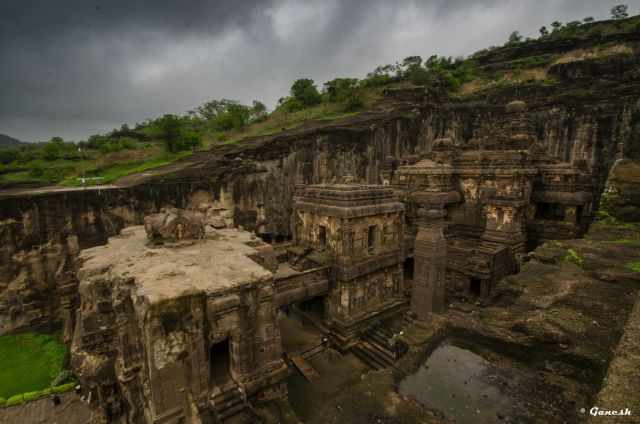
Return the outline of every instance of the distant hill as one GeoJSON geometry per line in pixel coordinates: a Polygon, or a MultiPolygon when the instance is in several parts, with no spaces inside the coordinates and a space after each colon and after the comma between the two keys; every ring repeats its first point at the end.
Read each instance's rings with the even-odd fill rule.
{"type": "Polygon", "coordinates": [[[15,147],[22,144],[26,144],[25,143],[21,141],[4,134],[0,134],[0,148],[5,147],[15,147]]]}

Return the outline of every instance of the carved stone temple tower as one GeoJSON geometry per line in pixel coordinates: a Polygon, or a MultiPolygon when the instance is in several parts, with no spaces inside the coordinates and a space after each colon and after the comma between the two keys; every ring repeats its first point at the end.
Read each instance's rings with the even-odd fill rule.
{"type": "Polygon", "coordinates": [[[327,298],[326,325],[330,328],[333,341],[343,349],[347,349],[356,341],[359,334],[384,319],[407,307],[407,301],[404,295],[403,270],[404,205],[396,200],[392,188],[382,186],[347,184],[298,186],[296,190],[294,220],[293,225],[296,244],[327,256],[332,270],[332,283],[327,298]]]}
{"type": "Polygon", "coordinates": [[[450,164],[446,157],[435,157],[436,160],[424,159],[411,166],[401,167],[399,171],[399,179],[396,187],[405,191],[406,200],[414,207],[417,230],[414,245],[414,257],[415,267],[411,298],[411,313],[420,320],[428,320],[432,313],[444,313],[447,267],[447,242],[444,235],[446,210],[446,206],[460,201],[460,196],[454,185],[454,169],[450,164]]]}
{"type": "Polygon", "coordinates": [[[444,312],[447,250],[447,245],[443,231],[444,224],[443,219],[445,215],[444,210],[420,208],[417,213],[419,230],[415,242],[414,256],[415,260],[415,275],[412,288],[411,305],[411,310],[419,320],[427,320],[432,313],[439,313],[444,312]]]}

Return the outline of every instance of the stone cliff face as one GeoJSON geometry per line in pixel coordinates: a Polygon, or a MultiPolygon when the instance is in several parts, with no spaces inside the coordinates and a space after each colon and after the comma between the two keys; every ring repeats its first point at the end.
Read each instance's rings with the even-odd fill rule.
{"type": "Polygon", "coordinates": [[[556,84],[527,84],[495,89],[445,101],[435,101],[418,88],[394,92],[378,110],[348,120],[245,141],[236,145],[224,146],[194,156],[188,166],[175,173],[147,177],[125,178],[118,188],[30,194],[0,193],[0,334],[21,328],[50,323],[63,318],[64,306],[74,301],[75,283],[71,269],[72,259],[80,249],[105,243],[107,238],[126,226],[141,223],[145,213],[154,212],[165,206],[196,207],[202,202],[212,204],[234,223],[270,239],[290,238],[290,220],[294,187],[297,182],[314,184],[334,181],[349,174],[355,181],[378,184],[390,179],[398,166],[416,161],[421,153],[428,152],[437,138],[450,138],[454,144],[472,143],[479,139],[500,141],[506,102],[517,99],[526,101],[539,143],[545,146],[547,153],[565,162],[585,164],[593,172],[596,198],[600,195],[613,161],[622,154],[632,158],[640,158],[640,86],[639,59],[636,55],[599,60],[584,60],[552,66],[548,72],[556,78],[556,84]]]}

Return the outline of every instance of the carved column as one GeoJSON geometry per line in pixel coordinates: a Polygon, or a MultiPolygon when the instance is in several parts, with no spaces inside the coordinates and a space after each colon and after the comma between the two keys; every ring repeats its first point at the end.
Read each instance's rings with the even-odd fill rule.
{"type": "Polygon", "coordinates": [[[444,312],[445,306],[445,289],[447,246],[443,231],[445,211],[441,208],[427,210],[421,207],[418,211],[418,232],[415,242],[415,251],[414,255],[415,269],[411,300],[411,311],[421,320],[427,320],[433,312],[437,314],[444,312]]]}

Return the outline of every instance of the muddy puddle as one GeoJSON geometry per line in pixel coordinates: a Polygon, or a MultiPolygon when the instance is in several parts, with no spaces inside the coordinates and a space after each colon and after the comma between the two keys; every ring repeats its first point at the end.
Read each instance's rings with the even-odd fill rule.
{"type": "Polygon", "coordinates": [[[435,349],[423,365],[413,374],[406,377],[400,382],[398,390],[403,397],[413,399],[427,408],[438,411],[459,424],[498,423],[516,423],[530,422],[527,418],[520,415],[532,405],[522,399],[521,393],[528,383],[528,378],[520,373],[498,367],[470,350],[457,346],[450,341],[446,341],[435,349]]]}

